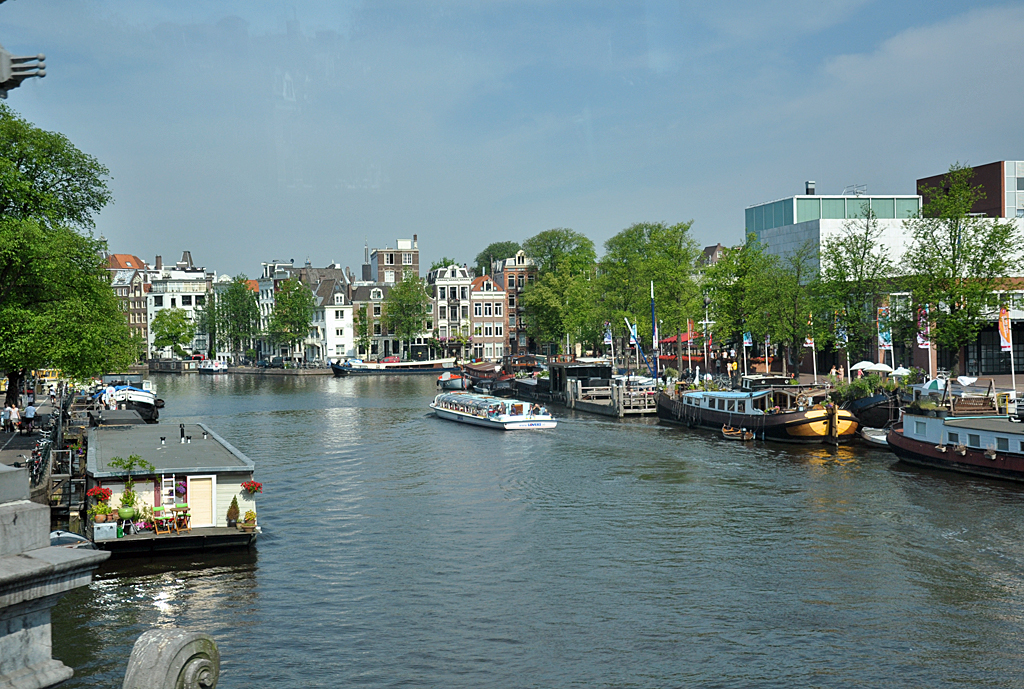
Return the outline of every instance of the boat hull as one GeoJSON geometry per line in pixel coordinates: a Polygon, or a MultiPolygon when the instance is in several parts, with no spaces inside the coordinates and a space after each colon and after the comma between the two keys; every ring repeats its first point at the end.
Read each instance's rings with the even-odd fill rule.
{"type": "Polygon", "coordinates": [[[829,412],[822,408],[776,414],[749,414],[723,411],[684,404],[661,391],[658,397],[657,413],[662,421],[691,427],[695,426],[718,430],[725,426],[752,431],[757,439],[800,444],[821,444],[833,442],[848,442],[855,437],[859,424],[854,416],[848,411],[838,410],[835,437],[829,435],[829,412]]]}
{"type": "Polygon", "coordinates": [[[331,368],[335,376],[386,375],[435,375],[447,373],[460,373],[462,369],[454,364],[454,358],[441,361],[378,363],[361,364],[355,366],[332,363],[331,368]]]}
{"type": "Polygon", "coordinates": [[[437,416],[442,419],[499,430],[523,430],[552,429],[557,427],[557,421],[553,419],[537,419],[517,421],[503,421],[477,417],[472,415],[437,407],[431,404],[437,416]]]}
{"type": "Polygon", "coordinates": [[[979,476],[1024,482],[1024,456],[998,453],[990,460],[983,449],[965,448],[963,456],[950,446],[944,445],[946,452],[939,450],[934,443],[907,437],[904,433],[902,425],[892,427],[887,436],[888,446],[900,460],[915,465],[979,476]]]}

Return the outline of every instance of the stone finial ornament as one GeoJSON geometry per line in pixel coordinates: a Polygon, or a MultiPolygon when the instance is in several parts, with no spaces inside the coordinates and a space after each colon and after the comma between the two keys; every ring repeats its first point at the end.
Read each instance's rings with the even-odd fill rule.
{"type": "Polygon", "coordinates": [[[208,634],[178,629],[158,629],[144,632],[134,644],[126,672],[122,689],[215,689],[219,676],[219,652],[215,642],[208,634]]]}

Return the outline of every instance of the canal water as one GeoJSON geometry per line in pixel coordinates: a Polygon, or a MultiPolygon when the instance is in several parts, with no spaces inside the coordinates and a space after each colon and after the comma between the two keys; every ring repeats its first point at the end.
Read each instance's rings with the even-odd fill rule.
{"type": "Polygon", "coordinates": [[[76,670],[67,687],[119,687],[132,645],[141,632],[156,627],[186,627],[211,633],[222,651],[221,687],[677,687],[905,687],[1024,686],[1024,492],[1015,485],[920,470],[896,463],[892,455],[860,445],[833,449],[735,443],[706,432],[561,412],[558,430],[507,434],[445,422],[428,414],[434,380],[312,377],[276,380],[231,375],[219,377],[158,377],[164,422],[204,421],[253,459],[265,491],[258,501],[263,533],[254,552],[107,563],[90,586],[67,594],[53,614],[54,655],[76,670]]]}

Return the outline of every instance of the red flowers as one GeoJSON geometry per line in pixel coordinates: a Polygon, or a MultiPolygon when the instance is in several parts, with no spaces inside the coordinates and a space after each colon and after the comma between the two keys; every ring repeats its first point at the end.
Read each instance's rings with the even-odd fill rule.
{"type": "Polygon", "coordinates": [[[87,496],[96,498],[99,502],[106,502],[112,497],[112,490],[101,486],[96,486],[87,491],[87,496]]]}
{"type": "Polygon", "coordinates": [[[249,480],[241,483],[241,487],[251,495],[258,493],[262,493],[262,484],[253,480],[249,480]]]}

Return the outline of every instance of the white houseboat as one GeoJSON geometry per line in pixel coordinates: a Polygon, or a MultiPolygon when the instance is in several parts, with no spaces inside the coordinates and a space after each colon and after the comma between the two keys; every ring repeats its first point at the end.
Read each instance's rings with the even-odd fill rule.
{"type": "Polygon", "coordinates": [[[546,429],[556,428],[557,422],[543,406],[512,399],[503,399],[491,396],[462,392],[439,393],[430,405],[438,417],[443,419],[501,430],[546,429]]]}

